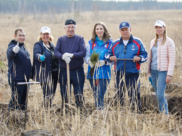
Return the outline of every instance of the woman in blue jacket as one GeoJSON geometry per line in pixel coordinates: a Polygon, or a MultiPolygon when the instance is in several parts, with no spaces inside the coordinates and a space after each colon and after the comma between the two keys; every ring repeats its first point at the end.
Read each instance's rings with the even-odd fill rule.
{"type": "Polygon", "coordinates": [[[33,70],[34,76],[33,76],[35,80],[40,82],[42,89],[43,89],[44,103],[45,108],[46,108],[50,105],[51,106],[53,96],[54,97],[57,85],[58,75],[58,60],[55,58],[54,53],[54,45],[51,43],[52,39],[50,35],[51,31],[50,28],[45,26],[41,28],[39,42],[36,42],[34,46],[33,53],[33,70]]]}
{"type": "Polygon", "coordinates": [[[105,61],[105,54],[109,49],[112,43],[111,37],[107,29],[106,25],[102,22],[97,22],[94,26],[93,32],[92,33],[92,37],[90,41],[88,43],[86,49],[87,47],[86,58],[85,56],[85,61],[89,66],[88,65],[88,70],[87,79],[89,79],[90,84],[93,90],[95,99],[95,105],[98,110],[99,108],[99,110],[104,108],[104,97],[106,90],[111,78],[111,72],[110,63],[109,63],[105,61]],[[96,64],[93,76],[88,73],[90,73],[90,69],[94,67],[94,66],[90,60],[91,56],[93,52],[100,54],[99,55],[99,59],[96,64]]]}

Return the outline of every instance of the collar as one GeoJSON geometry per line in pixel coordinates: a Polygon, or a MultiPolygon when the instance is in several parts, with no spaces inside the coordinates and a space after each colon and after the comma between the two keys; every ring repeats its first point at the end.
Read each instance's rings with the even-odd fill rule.
{"type": "MultiPolygon", "coordinates": [[[[131,34],[130,37],[128,41],[128,43],[132,43],[133,41],[133,36],[131,34]]],[[[122,44],[123,44],[123,40],[121,36],[119,43],[122,44]]]]}
{"type": "MultiPolygon", "coordinates": [[[[54,48],[54,47],[50,41],[49,43],[50,47],[54,48]]],[[[42,40],[39,42],[43,45],[44,44],[42,40]]]]}
{"type": "Polygon", "coordinates": [[[103,42],[103,40],[100,40],[98,37],[97,35],[95,39],[98,41],[103,42]]]}

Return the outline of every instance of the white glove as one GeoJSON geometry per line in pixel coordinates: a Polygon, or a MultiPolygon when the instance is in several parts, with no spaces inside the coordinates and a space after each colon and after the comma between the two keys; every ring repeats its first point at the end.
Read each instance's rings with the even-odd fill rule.
{"type": "Polygon", "coordinates": [[[14,49],[12,49],[14,53],[18,53],[20,49],[19,46],[19,41],[15,47],[12,48],[14,49]]]}
{"type": "Polygon", "coordinates": [[[69,57],[70,58],[74,57],[73,56],[73,54],[69,53],[64,53],[62,57],[62,59],[65,59],[69,57]]]}
{"type": "Polygon", "coordinates": [[[70,57],[68,57],[64,59],[66,63],[70,63],[71,60],[70,57]]]}
{"type": "Polygon", "coordinates": [[[97,67],[101,67],[105,65],[105,60],[98,60],[96,64],[97,67]]]}
{"type": "Polygon", "coordinates": [[[95,67],[94,66],[93,63],[89,60],[88,62],[91,68],[95,67]]]}

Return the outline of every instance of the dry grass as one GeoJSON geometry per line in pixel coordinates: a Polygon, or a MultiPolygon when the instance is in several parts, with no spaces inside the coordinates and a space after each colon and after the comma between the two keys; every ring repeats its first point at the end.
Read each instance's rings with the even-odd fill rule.
{"type": "MultiPolygon", "coordinates": [[[[51,110],[47,111],[41,108],[41,105],[43,100],[42,91],[39,85],[32,85],[29,94],[28,115],[28,119],[25,130],[42,129],[49,131],[54,135],[111,135],[115,136],[118,135],[128,136],[132,135],[143,136],[180,135],[182,131],[182,119],[176,119],[176,116],[170,114],[169,120],[166,120],[166,116],[153,111],[149,111],[146,113],[138,114],[129,110],[128,106],[125,106],[118,110],[106,102],[104,111],[94,111],[94,99],[88,80],[85,81],[84,92],[86,108],[89,112],[85,115],[80,113],[80,111],[75,111],[74,106],[71,109],[71,114],[64,115],[60,110],[61,104],[61,100],[59,84],[57,90],[53,103],[55,105],[51,110]]],[[[129,21],[132,28],[132,35],[141,38],[148,52],[149,49],[149,44],[154,36],[154,31],[153,26],[155,21],[159,19],[163,20],[167,25],[167,30],[168,36],[174,40],[176,47],[176,66],[172,83],[180,84],[182,80],[181,75],[181,53],[180,55],[182,38],[181,39],[182,31],[182,23],[181,10],[174,11],[112,11],[92,13],[90,12],[76,14],[75,19],[77,22],[77,28],[76,33],[85,37],[86,44],[91,37],[91,33],[95,22],[100,21],[105,22],[114,41],[120,37],[118,29],[120,21],[129,21]]],[[[33,52],[33,47],[39,35],[40,28],[45,25],[51,28],[54,39],[53,44],[56,45],[56,42],[59,36],[65,35],[64,26],[64,22],[67,18],[71,18],[72,14],[56,14],[52,16],[48,15],[37,15],[35,20],[31,15],[23,17],[20,15],[6,15],[0,14],[0,26],[1,30],[0,37],[0,61],[4,62],[7,67],[6,52],[7,46],[9,42],[13,37],[14,29],[21,26],[25,29],[26,35],[26,46],[30,53],[32,60],[33,52]]],[[[15,119],[21,114],[9,113],[5,110],[0,109],[0,135],[18,135],[24,130],[23,119],[15,119]]],[[[8,103],[11,95],[10,89],[7,83],[7,69],[0,72],[0,102],[4,103],[8,103]]],[[[144,74],[140,78],[143,88],[140,95],[143,96],[150,93],[150,86],[146,75],[147,69],[147,63],[143,63],[140,72],[144,74]]],[[[106,101],[114,96],[115,91],[114,86],[115,80],[113,72],[112,79],[105,96],[106,101]]],[[[175,91],[169,94],[173,97],[182,97],[182,94],[180,90],[175,91]]],[[[85,67],[85,74],[87,71],[87,67],[84,63],[85,67]]],[[[72,104],[74,105],[74,97],[72,97],[72,104]]]]}

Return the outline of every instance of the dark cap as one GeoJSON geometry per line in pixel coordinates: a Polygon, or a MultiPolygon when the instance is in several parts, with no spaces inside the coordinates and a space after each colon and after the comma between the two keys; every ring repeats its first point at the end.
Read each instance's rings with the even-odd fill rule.
{"type": "Polygon", "coordinates": [[[120,23],[122,24],[119,25],[119,29],[126,28],[126,27],[130,27],[130,24],[128,22],[124,21],[120,23]]]}
{"type": "Polygon", "coordinates": [[[76,25],[76,22],[72,19],[67,19],[65,23],[65,25],[73,24],[76,25]]]}

